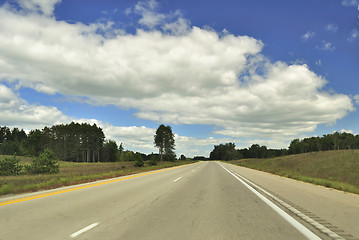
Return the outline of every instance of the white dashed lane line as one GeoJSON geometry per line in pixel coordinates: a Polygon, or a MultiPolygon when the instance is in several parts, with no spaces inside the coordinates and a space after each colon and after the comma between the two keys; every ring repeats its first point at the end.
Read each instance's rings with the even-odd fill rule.
{"type": "Polygon", "coordinates": [[[97,226],[99,223],[94,223],[90,225],[70,235],[71,238],[74,238],[87,231],[97,226]]]}
{"type": "Polygon", "coordinates": [[[181,179],[183,178],[181,177],[178,178],[173,181],[176,182],[180,180],[181,179]]]}

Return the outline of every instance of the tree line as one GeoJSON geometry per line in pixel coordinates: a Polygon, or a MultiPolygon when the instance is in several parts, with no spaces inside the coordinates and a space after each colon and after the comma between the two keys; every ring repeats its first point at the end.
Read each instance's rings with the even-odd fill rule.
{"type": "Polygon", "coordinates": [[[213,150],[210,154],[209,160],[224,160],[224,161],[241,159],[246,158],[269,158],[283,156],[287,155],[321,151],[337,150],[350,149],[359,149],[359,135],[354,135],[350,133],[345,133],[333,132],[335,133],[323,135],[322,137],[315,137],[305,138],[301,140],[297,139],[292,140],[288,148],[289,149],[269,149],[265,146],[261,146],[258,144],[253,144],[248,148],[239,149],[235,149],[235,143],[227,143],[223,144],[215,145],[213,150]]]}
{"type": "Polygon", "coordinates": [[[342,132],[344,133],[334,132],[335,133],[323,135],[322,137],[315,137],[305,138],[301,140],[297,139],[292,140],[289,147],[289,154],[295,154],[311,152],[322,151],[332,150],[355,149],[359,149],[359,135],[354,135],[350,133],[342,132]]]}
{"type": "MultiPolygon", "coordinates": [[[[15,128],[11,129],[5,126],[0,128],[0,154],[5,155],[34,156],[38,156],[47,149],[51,150],[57,158],[63,161],[80,162],[104,162],[127,161],[133,161],[139,166],[143,165],[143,161],[150,161],[153,165],[159,160],[173,161],[177,159],[174,152],[175,146],[174,135],[170,126],[160,125],[157,130],[154,136],[154,145],[159,148],[159,154],[152,153],[147,155],[139,152],[134,152],[130,150],[125,150],[122,143],[119,145],[113,140],[105,140],[105,135],[102,129],[95,124],[91,125],[87,123],[76,123],[72,122],[69,124],[61,124],[50,127],[45,127],[41,130],[37,129],[32,130],[27,134],[23,129],[15,128]]],[[[181,159],[186,159],[182,154],[181,159]]]]}
{"type": "Polygon", "coordinates": [[[15,128],[11,130],[6,126],[0,128],[0,153],[6,155],[20,155],[37,156],[46,149],[51,149],[55,155],[55,156],[64,161],[85,162],[91,162],[100,161],[101,157],[106,156],[104,140],[105,136],[101,128],[97,127],[96,124],[91,125],[86,123],[76,123],[72,122],[72,123],[64,125],[65,124],[55,125],[51,127],[46,127],[41,130],[38,129],[32,130],[27,134],[22,130],[15,128]]]}
{"type": "Polygon", "coordinates": [[[283,156],[288,154],[288,150],[286,149],[269,149],[265,146],[261,146],[258,144],[252,144],[251,147],[247,148],[239,149],[235,149],[235,144],[233,143],[227,143],[225,144],[216,145],[215,144],[214,149],[210,154],[209,160],[224,160],[226,160],[224,161],[243,159],[244,158],[267,158],[283,156]]]}

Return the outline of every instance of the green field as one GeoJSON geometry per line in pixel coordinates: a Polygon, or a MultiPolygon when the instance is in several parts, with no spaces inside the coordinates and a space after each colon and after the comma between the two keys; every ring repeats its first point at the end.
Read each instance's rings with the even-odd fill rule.
{"type": "MultiPolygon", "coordinates": [[[[60,169],[60,173],[56,174],[31,175],[11,176],[0,176],[0,195],[16,193],[32,192],[42,190],[88,182],[115,177],[123,176],[136,173],[159,169],[186,164],[193,163],[193,161],[160,162],[155,166],[150,166],[145,162],[145,167],[134,167],[134,162],[123,162],[101,163],[76,163],[59,161],[60,169]]],[[[30,158],[20,157],[22,164],[28,164],[31,160],[30,158]]],[[[0,156],[1,159],[10,156],[0,156]]]]}
{"type": "Polygon", "coordinates": [[[308,182],[340,190],[359,194],[359,150],[341,150],[337,151],[327,151],[293,155],[275,158],[263,159],[246,159],[230,161],[233,164],[255,169],[302,181],[308,182]]]}

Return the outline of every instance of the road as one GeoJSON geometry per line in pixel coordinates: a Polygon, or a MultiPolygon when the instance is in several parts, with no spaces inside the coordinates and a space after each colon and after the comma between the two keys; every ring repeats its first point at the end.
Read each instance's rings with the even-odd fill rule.
{"type": "MultiPolygon", "coordinates": [[[[268,196],[261,191],[258,186],[252,187],[242,180],[240,171],[255,183],[255,179],[249,178],[257,175],[262,176],[258,171],[249,170],[228,164],[213,162],[201,162],[195,164],[121,178],[73,188],[66,188],[48,192],[22,196],[15,196],[10,199],[0,199],[0,240],[23,239],[155,239],[291,239],[330,239],[327,234],[321,232],[278,204],[274,205],[268,196]]],[[[258,177],[261,185],[265,189],[264,183],[271,178],[277,179],[268,184],[275,184],[283,179],[271,174],[269,178],[258,177]]],[[[349,239],[354,239],[355,229],[349,226],[345,232],[339,232],[349,239]]],[[[278,190],[266,189],[278,197],[285,196],[286,191],[276,185],[278,190]]],[[[291,203],[303,204],[302,195],[296,201],[291,189],[288,194],[291,203]]],[[[358,196],[353,195],[352,211],[354,216],[359,206],[355,204],[358,196]]],[[[322,209],[318,212],[332,211],[332,209],[322,209]]],[[[333,200],[323,199],[324,204],[333,200]]],[[[344,221],[339,217],[338,224],[344,221]]],[[[358,215],[352,219],[358,221],[358,215]]]]}

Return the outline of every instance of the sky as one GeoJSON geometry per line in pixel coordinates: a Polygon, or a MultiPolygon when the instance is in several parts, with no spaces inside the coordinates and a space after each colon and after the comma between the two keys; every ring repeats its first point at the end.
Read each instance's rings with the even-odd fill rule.
{"type": "Polygon", "coordinates": [[[208,156],[214,145],[233,141],[237,148],[244,148],[256,143],[271,148],[287,148],[293,139],[327,134],[335,131],[359,134],[359,0],[276,0],[272,1],[262,0],[183,0],[179,1],[167,0],[100,0],[0,0],[0,126],[19,127],[27,131],[57,124],[75,122],[96,124],[102,128],[107,138],[123,144],[125,149],[147,153],[158,152],[153,143],[154,133],[160,124],[170,125],[175,135],[177,156],[208,156]]]}

